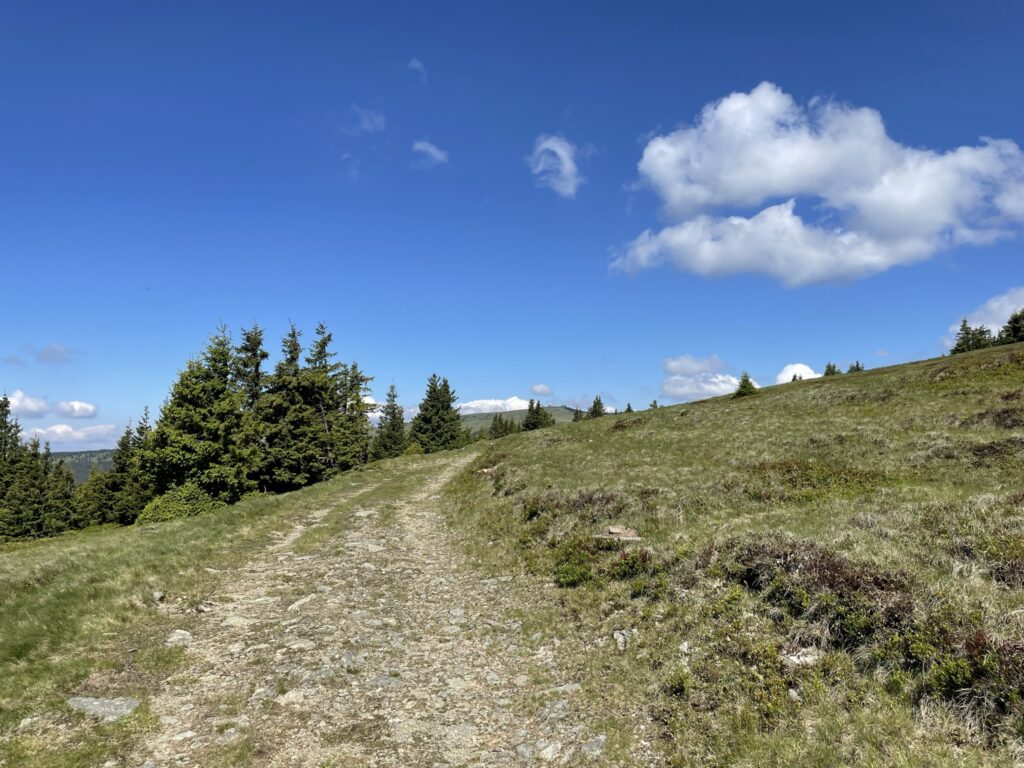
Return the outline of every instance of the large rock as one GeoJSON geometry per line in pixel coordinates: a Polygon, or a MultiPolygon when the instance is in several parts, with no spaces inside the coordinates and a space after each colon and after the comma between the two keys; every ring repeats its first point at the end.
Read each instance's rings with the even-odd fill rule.
{"type": "Polygon", "coordinates": [[[132,713],[141,704],[138,700],[127,697],[122,697],[109,699],[88,697],[71,697],[67,703],[71,708],[84,713],[101,718],[106,721],[116,721],[132,713]]]}

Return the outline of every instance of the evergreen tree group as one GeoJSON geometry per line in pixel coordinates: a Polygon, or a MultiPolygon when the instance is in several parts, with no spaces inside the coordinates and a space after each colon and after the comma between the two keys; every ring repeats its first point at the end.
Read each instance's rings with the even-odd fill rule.
{"type": "Polygon", "coordinates": [[[544,428],[555,425],[555,420],[553,416],[543,408],[539,400],[535,401],[531,399],[528,403],[528,407],[527,412],[522,423],[522,430],[529,431],[544,428]]]}
{"type": "Polygon", "coordinates": [[[74,502],[74,478],[61,460],[55,460],[51,455],[48,446],[41,446],[37,438],[25,443],[21,442],[21,427],[12,411],[9,399],[4,394],[0,399],[0,540],[51,536],[77,526],[74,502]]]}
{"type": "Polygon", "coordinates": [[[753,395],[757,393],[758,389],[749,375],[747,371],[743,371],[733,396],[735,398],[743,397],[753,395]]]}
{"type": "Polygon", "coordinates": [[[525,425],[521,424],[511,417],[505,417],[500,413],[495,413],[485,437],[492,439],[496,439],[525,430],[525,425]]]}
{"type": "Polygon", "coordinates": [[[425,454],[459,447],[469,441],[469,434],[461,428],[459,412],[454,407],[458,395],[451,388],[447,379],[443,379],[434,374],[428,380],[427,389],[418,411],[412,422],[409,439],[421,447],[425,454]]]}
{"type": "Polygon", "coordinates": [[[592,402],[592,403],[585,415],[587,419],[599,418],[606,415],[606,410],[601,398],[598,394],[592,402]]]}
{"type": "Polygon", "coordinates": [[[396,457],[403,454],[408,446],[408,441],[404,418],[404,409],[398,404],[396,387],[392,384],[389,388],[385,405],[382,409],[377,431],[371,446],[370,458],[376,460],[396,457]]]}
{"type": "Polygon", "coordinates": [[[956,354],[999,345],[1024,342],[1024,307],[1011,314],[1005,325],[995,334],[987,327],[983,325],[972,327],[965,317],[961,322],[950,354],[956,354]]]}

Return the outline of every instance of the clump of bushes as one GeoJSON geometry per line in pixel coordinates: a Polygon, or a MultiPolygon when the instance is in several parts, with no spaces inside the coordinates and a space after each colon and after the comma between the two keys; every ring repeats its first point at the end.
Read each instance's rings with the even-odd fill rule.
{"type": "Polygon", "coordinates": [[[907,577],[900,573],[886,571],[854,562],[815,543],[786,537],[772,538],[750,536],[734,538],[719,545],[710,545],[701,555],[700,563],[705,568],[714,568],[727,578],[761,594],[764,599],[788,612],[793,617],[822,624],[825,635],[834,646],[850,649],[863,645],[881,631],[901,628],[909,622],[913,606],[907,577]]]}
{"type": "MultiPolygon", "coordinates": [[[[821,642],[846,651],[865,649],[858,657],[862,662],[889,669],[891,693],[910,685],[913,699],[929,696],[952,702],[991,731],[1009,723],[1011,728],[1024,727],[1024,642],[996,640],[986,627],[982,611],[969,609],[947,596],[916,591],[907,575],[855,561],[812,542],[786,537],[742,536],[706,548],[697,563],[700,568],[740,584],[792,618],[821,626],[821,642]]],[[[1024,551],[1013,549],[1014,558],[1024,551]]]]}
{"type": "Polygon", "coordinates": [[[223,502],[214,499],[193,482],[189,481],[150,501],[145,507],[136,520],[136,524],[145,524],[180,518],[189,517],[214,511],[226,506],[223,502]]]}
{"type": "Polygon", "coordinates": [[[556,548],[555,557],[554,580],[559,587],[569,588],[579,586],[594,579],[594,561],[597,549],[593,540],[582,537],[574,537],[563,542],[556,548]]]}

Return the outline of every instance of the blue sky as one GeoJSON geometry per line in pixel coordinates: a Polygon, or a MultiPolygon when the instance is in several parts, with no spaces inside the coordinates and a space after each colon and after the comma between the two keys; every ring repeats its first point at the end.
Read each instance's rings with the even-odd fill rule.
{"type": "Polygon", "coordinates": [[[826,3],[514,3],[43,3],[9,1],[0,6],[0,252],[5,320],[0,328],[0,388],[16,394],[21,422],[63,448],[103,446],[146,405],[158,409],[177,371],[222,320],[234,329],[259,321],[274,352],[289,320],[308,330],[322,319],[335,331],[338,352],[373,374],[378,399],[393,381],[407,405],[415,405],[431,371],[449,377],[464,402],[528,397],[543,383],[545,401],[574,403],[600,392],[611,406],[677,400],[723,391],[744,368],[766,385],[787,365],[861,361],[872,367],[942,354],[947,328],[965,314],[990,323],[1024,298],[1020,235],[1024,212],[1024,108],[1022,102],[1024,7],[1014,2],[826,3]]]}

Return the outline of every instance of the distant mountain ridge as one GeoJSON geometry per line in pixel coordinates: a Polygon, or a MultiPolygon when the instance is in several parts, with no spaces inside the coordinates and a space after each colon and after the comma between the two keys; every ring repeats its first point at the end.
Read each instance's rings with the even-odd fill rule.
{"type": "Polygon", "coordinates": [[[62,459],[64,463],[71,471],[77,483],[82,483],[87,479],[94,465],[102,471],[110,470],[114,449],[98,449],[100,450],[76,451],[56,451],[52,453],[55,458],[62,459]]]}
{"type": "MultiPolygon", "coordinates": [[[[527,413],[526,409],[517,410],[468,414],[461,415],[460,420],[463,426],[475,431],[481,428],[488,429],[496,413],[500,413],[503,418],[510,419],[517,422],[522,422],[527,413]]],[[[553,416],[556,424],[571,422],[576,409],[561,405],[553,405],[551,406],[542,406],[544,410],[553,416]]]]}

